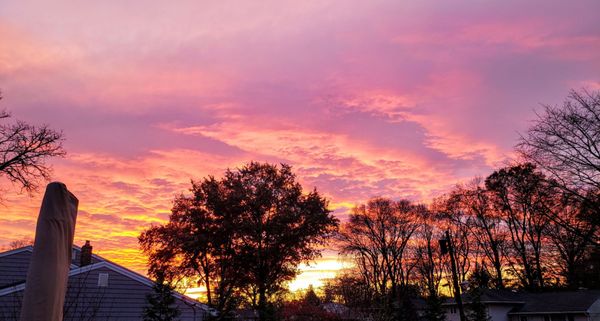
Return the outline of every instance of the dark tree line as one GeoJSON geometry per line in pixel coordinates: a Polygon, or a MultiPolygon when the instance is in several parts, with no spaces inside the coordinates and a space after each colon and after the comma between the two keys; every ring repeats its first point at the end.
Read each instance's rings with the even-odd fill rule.
{"type": "MultiPolygon", "coordinates": [[[[376,198],[354,209],[346,223],[342,224],[337,240],[340,251],[356,262],[354,270],[343,283],[355,284],[362,299],[357,301],[357,295],[341,296],[341,301],[362,308],[377,306],[385,315],[378,320],[409,320],[402,316],[406,296],[421,296],[427,299],[427,319],[442,320],[444,315],[440,305],[440,295],[451,293],[449,258],[441,253],[438,242],[447,229],[452,236],[455,251],[459,282],[465,282],[474,299],[470,307],[478,310],[467,313],[481,319],[483,314],[477,301],[481,288],[509,288],[536,291],[559,288],[598,287],[588,276],[599,274],[596,244],[592,241],[598,232],[598,225],[587,219],[587,203],[570,197],[531,163],[521,163],[498,169],[483,180],[477,178],[467,185],[460,185],[439,198],[428,207],[404,201],[376,198]],[[569,222],[568,229],[560,222],[569,222]]],[[[344,284],[331,282],[329,292],[343,292],[344,284]]]]}
{"type": "MultiPolygon", "coordinates": [[[[404,201],[396,202],[390,199],[376,198],[355,208],[347,222],[343,224],[337,240],[340,251],[357,261],[354,271],[343,276],[344,282],[330,282],[326,291],[339,294],[338,301],[358,307],[380,305],[382,310],[395,305],[395,311],[402,305],[401,293],[407,293],[416,288],[419,294],[427,299],[426,319],[431,320],[444,320],[439,300],[441,293],[452,293],[448,258],[441,254],[437,242],[448,230],[453,237],[459,281],[469,285],[465,288],[474,298],[467,318],[486,320],[486,316],[477,300],[483,288],[512,288],[536,291],[559,288],[600,287],[600,252],[598,248],[600,215],[600,93],[577,92],[573,91],[562,107],[546,106],[544,112],[522,138],[516,149],[522,157],[511,165],[498,169],[485,178],[474,178],[470,183],[459,185],[435,200],[427,207],[404,201]],[[346,295],[349,284],[354,284],[357,295],[346,295]]],[[[393,311],[380,320],[402,320],[393,311]]]]}
{"type": "MultiPolygon", "coordinates": [[[[572,199],[561,190],[530,162],[499,169],[485,179],[485,187],[477,186],[470,188],[458,187],[453,193],[453,198],[469,199],[473,193],[484,194],[489,201],[485,211],[472,211],[471,202],[464,202],[449,213],[453,220],[460,216],[467,223],[471,238],[477,245],[480,257],[474,262],[492,269],[488,272],[494,276],[494,286],[500,288],[507,286],[520,287],[532,290],[546,287],[565,286],[573,288],[585,285],[577,270],[591,254],[594,249],[593,239],[597,229],[597,225],[585,219],[581,214],[589,211],[586,203],[572,199]],[[570,223],[567,227],[556,219],[570,223]]],[[[479,200],[485,199],[482,195],[479,200]]]]}

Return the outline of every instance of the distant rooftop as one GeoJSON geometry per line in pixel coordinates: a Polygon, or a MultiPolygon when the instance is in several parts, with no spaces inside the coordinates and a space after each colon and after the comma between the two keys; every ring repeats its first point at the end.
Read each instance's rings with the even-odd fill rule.
{"type": "MultiPolygon", "coordinates": [[[[550,313],[569,312],[585,312],[589,310],[593,304],[600,300],[600,290],[557,291],[547,292],[537,292],[533,293],[520,291],[489,289],[485,289],[481,295],[481,302],[487,304],[502,304],[513,305],[516,307],[510,312],[515,314],[524,313],[539,313],[546,312],[550,313]]],[[[467,304],[473,301],[471,294],[467,293],[462,295],[463,301],[467,304]]],[[[448,299],[443,305],[454,305],[455,303],[453,299],[448,299]]]]}

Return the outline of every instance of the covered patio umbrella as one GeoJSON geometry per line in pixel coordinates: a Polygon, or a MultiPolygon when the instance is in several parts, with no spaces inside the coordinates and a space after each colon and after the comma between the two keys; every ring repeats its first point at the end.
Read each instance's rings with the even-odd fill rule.
{"type": "Polygon", "coordinates": [[[34,246],[27,276],[20,317],[20,321],[63,321],[63,308],[68,278],[68,274],[71,262],[72,249],[77,212],[78,200],[67,188],[64,183],[55,182],[48,184],[42,203],[37,223],[34,246]]]}

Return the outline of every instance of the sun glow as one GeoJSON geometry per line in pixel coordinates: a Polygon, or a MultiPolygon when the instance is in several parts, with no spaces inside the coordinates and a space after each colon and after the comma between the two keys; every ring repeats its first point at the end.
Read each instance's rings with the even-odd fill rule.
{"type": "MultiPolygon", "coordinates": [[[[304,290],[311,286],[317,289],[323,286],[327,281],[327,280],[335,278],[337,274],[344,270],[352,267],[352,263],[346,259],[331,257],[331,256],[316,261],[310,265],[302,264],[299,267],[300,272],[296,278],[287,285],[289,291],[293,293],[304,290]]],[[[202,300],[206,298],[206,288],[202,286],[198,287],[191,286],[184,289],[184,293],[190,297],[202,300]]]]}
{"type": "Polygon", "coordinates": [[[352,267],[352,263],[344,259],[330,258],[325,258],[315,262],[315,263],[309,265],[301,264],[299,268],[301,272],[299,274],[294,280],[289,283],[288,287],[291,292],[294,292],[308,288],[311,285],[316,288],[323,286],[328,279],[333,279],[339,272],[352,267]]]}

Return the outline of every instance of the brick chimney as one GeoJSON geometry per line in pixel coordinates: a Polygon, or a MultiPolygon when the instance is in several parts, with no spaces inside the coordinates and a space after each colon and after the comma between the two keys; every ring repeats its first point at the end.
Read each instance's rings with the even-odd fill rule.
{"type": "Polygon", "coordinates": [[[85,245],[81,247],[80,263],[80,267],[87,266],[85,265],[90,265],[92,262],[92,247],[89,240],[86,240],[86,241],[85,245]]]}

